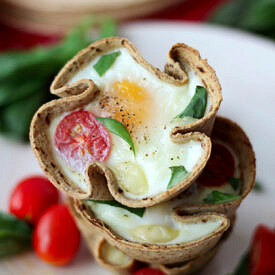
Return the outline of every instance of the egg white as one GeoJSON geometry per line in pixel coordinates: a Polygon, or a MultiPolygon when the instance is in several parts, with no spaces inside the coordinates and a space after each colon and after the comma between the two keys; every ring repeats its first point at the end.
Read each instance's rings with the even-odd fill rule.
{"type": "MultiPolygon", "coordinates": [[[[167,187],[171,174],[169,167],[183,165],[189,173],[201,157],[203,150],[199,141],[190,141],[184,144],[177,144],[172,142],[169,135],[173,127],[179,125],[196,121],[194,118],[173,119],[187,106],[194,94],[197,85],[203,86],[201,81],[192,69],[187,70],[189,81],[183,86],[176,86],[162,81],[134,60],[125,48],[120,48],[110,52],[118,51],[122,52],[117,58],[112,66],[108,69],[104,75],[100,77],[93,67],[100,57],[96,58],[85,67],[75,74],[68,84],[72,83],[81,79],[92,79],[101,91],[108,91],[113,83],[119,81],[128,80],[136,83],[147,91],[152,98],[150,110],[148,110],[149,118],[143,126],[135,133],[131,134],[136,150],[136,157],[132,152],[129,145],[121,138],[111,133],[112,145],[111,153],[105,163],[116,174],[116,167],[122,163],[129,162],[133,163],[139,167],[144,173],[148,186],[148,190],[146,193],[139,195],[128,192],[123,187],[125,196],[134,199],[141,199],[149,196],[153,196],[167,190],[167,187]]],[[[87,186],[84,179],[84,175],[70,168],[60,157],[54,148],[53,153],[55,159],[60,165],[65,175],[71,178],[83,191],[87,191],[87,186]]],[[[110,115],[103,109],[99,108],[98,101],[94,101],[83,108],[93,113],[97,116],[106,117],[110,115]]],[[[56,127],[65,115],[63,115],[55,118],[50,125],[49,136],[51,140],[52,147],[54,147],[54,134],[56,127]]],[[[206,113],[209,111],[211,104],[210,96],[208,94],[206,113]]]]}
{"type": "Polygon", "coordinates": [[[171,227],[179,231],[179,233],[177,237],[167,242],[156,243],[159,244],[176,244],[184,242],[194,241],[211,233],[220,227],[223,221],[217,219],[216,221],[198,222],[194,223],[186,222],[179,222],[174,219],[172,215],[172,209],[176,206],[182,204],[181,200],[174,199],[174,200],[146,208],[144,215],[140,217],[122,208],[110,206],[110,205],[89,201],[86,202],[98,219],[99,219],[109,226],[114,232],[128,240],[134,242],[144,242],[134,237],[131,233],[132,230],[138,226],[143,225],[162,225],[171,227]]]}

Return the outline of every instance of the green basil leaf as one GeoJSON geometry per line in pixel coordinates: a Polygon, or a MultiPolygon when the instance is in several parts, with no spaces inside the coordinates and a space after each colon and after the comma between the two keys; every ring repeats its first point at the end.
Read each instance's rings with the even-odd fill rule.
{"type": "Polygon", "coordinates": [[[241,196],[239,195],[224,193],[217,191],[212,191],[204,200],[205,203],[216,204],[224,203],[236,200],[237,199],[241,198],[241,196]]]}
{"type": "Polygon", "coordinates": [[[171,177],[167,187],[167,189],[169,189],[173,187],[184,180],[187,176],[188,178],[189,173],[185,168],[184,166],[173,166],[168,168],[171,170],[171,177]]]}
{"type": "Polygon", "coordinates": [[[242,256],[241,260],[235,270],[233,274],[231,275],[248,275],[250,274],[249,269],[249,252],[246,252],[248,253],[244,253],[246,254],[242,256]]]}
{"type": "Polygon", "coordinates": [[[115,62],[116,58],[122,53],[119,51],[117,51],[115,52],[101,56],[100,58],[94,66],[93,66],[96,71],[100,77],[101,76],[112,66],[112,64],[115,62]]]}
{"type": "Polygon", "coordinates": [[[107,118],[97,117],[98,121],[102,124],[112,133],[119,136],[120,137],[126,142],[129,144],[135,156],[135,149],[134,144],[130,135],[127,129],[123,124],[116,120],[109,118],[107,118]]]}
{"type": "Polygon", "coordinates": [[[27,222],[7,213],[0,212],[0,258],[21,252],[22,251],[31,247],[32,228],[27,222]]]}
{"type": "Polygon", "coordinates": [[[253,191],[258,192],[262,192],[263,191],[263,187],[261,183],[257,181],[256,181],[253,188],[253,191]]]}
{"type": "Polygon", "coordinates": [[[195,93],[190,102],[185,109],[185,110],[175,117],[176,118],[191,117],[199,119],[203,117],[205,112],[207,101],[207,92],[205,88],[201,86],[196,86],[196,90],[195,93]]]}
{"type": "Polygon", "coordinates": [[[237,190],[240,185],[241,182],[239,178],[228,177],[228,179],[227,179],[230,184],[234,190],[237,190]]]}
{"type": "Polygon", "coordinates": [[[0,259],[11,255],[17,254],[21,252],[31,248],[31,239],[27,240],[21,240],[10,238],[6,238],[8,239],[0,239],[0,259]]]}
{"type": "Polygon", "coordinates": [[[110,206],[122,208],[140,217],[143,217],[144,214],[146,209],[144,208],[133,208],[123,205],[118,202],[114,200],[88,200],[86,201],[90,201],[98,203],[110,205],[110,206]]]}
{"type": "Polygon", "coordinates": [[[211,22],[221,24],[254,32],[258,34],[264,35],[274,39],[275,37],[275,22],[274,18],[275,10],[275,4],[274,0],[237,0],[233,1],[227,1],[216,9],[209,19],[211,22]]]}
{"type": "Polygon", "coordinates": [[[113,19],[109,18],[105,18],[101,23],[101,28],[99,38],[101,39],[107,37],[114,36],[117,32],[117,27],[113,19]]]}
{"type": "Polygon", "coordinates": [[[31,238],[32,233],[32,229],[30,225],[25,221],[18,218],[12,215],[6,213],[0,212],[0,235],[1,243],[2,239],[4,239],[9,238],[30,240],[31,238]]]}

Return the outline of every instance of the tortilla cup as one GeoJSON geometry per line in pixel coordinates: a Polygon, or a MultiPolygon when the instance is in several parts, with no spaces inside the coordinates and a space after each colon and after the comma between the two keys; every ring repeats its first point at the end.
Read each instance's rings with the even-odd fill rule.
{"type": "Polygon", "coordinates": [[[222,99],[220,86],[213,70],[205,61],[201,59],[197,51],[183,44],[177,45],[177,49],[183,53],[180,65],[178,60],[174,62],[173,67],[169,66],[169,74],[162,72],[145,61],[140,55],[134,46],[127,40],[123,38],[113,37],[96,42],[76,55],[73,59],[66,64],[56,77],[51,86],[51,92],[63,98],[49,102],[42,106],[35,114],[31,124],[30,137],[32,148],[39,163],[42,169],[53,184],[68,195],[78,199],[90,198],[96,200],[108,200],[114,198],[122,204],[132,207],[148,207],[160,202],[173,198],[191,185],[199,175],[206,164],[210,155],[211,147],[211,143],[208,137],[202,133],[194,132],[190,133],[185,126],[178,126],[173,129],[171,133],[171,139],[176,143],[184,143],[190,140],[200,141],[202,144],[203,154],[186,179],[172,188],[153,196],[140,199],[131,199],[125,196],[124,192],[119,186],[111,170],[102,163],[95,162],[90,164],[86,170],[85,181],[87,185],[87,190],[83,190],[69,177],[64,174],[60,166],[54,159],[49,138],[47,132],[54,117],[80,108],[93,101],[100,92],[91,80],[87,79],[80,80],[71,84],[67,84],[70,79],[82,68],[99,55],[116,48],[123,47],[129,52],[136,61],[164,82],[170,83],[176,86],[181,86],[188,81],[188,77],[182,65],[184,62],[194,69],[201,78],[211,97],[213,103],[209,112],[201,119],[194,123],[189,125],[192,130],[200,130],[210,134],[213,123],[208,120],[214,121],[215,115],[222,99]],[[202,73],[198,67],[204,69],[202,73]]]}
{"type": "Polygon", "coordinates": [[[192,241],[169,245],[161,244],[139,243],[130,241],[120,236],[95,216],[91,209],[82,201],[74,199],[72,203],[75,210],[81,217],[81,219],[85,220],[87,226],[85,230],[94,232],[95,231],[105,239],[111,245],[117,248],[130,257],[139,261],[157,264],[166,264],[189,261],[208,251],[216,245],[223,234],[230,226],[230,220],[222,214],[211,213],[207,213],[184,216],[179,216],[175,211],[173,212],[174,218],[179,222],[193,223],[200,222],[215,221],[219,220],[221,223],[219,227],[209,234],[192,241]]]}
{"type": "MultiPolygon", "coordinates": [[[[136,270],[149,265],[150,264],[142,262],[132,259],[124,254],[128,259],[127,263],[119,264],[115,264],[111,263],[104,255],[103,247],[107,246],[111,247],[111,245],[97,230],[93,230],[81,215],[76,211],[74,203],[72,199],[69,199],[69,204],[73,215],[86,242],[92,254],[100,265],[116,274],[130,275],[136,270]]],[[[204,267],[216,254],[219,249],[232,232],[234,225],[234,216],[233,218],[230,227],[223,235],[220,241],[211,249],[205,253],[200,255],[196,258],[192,260],[183,263],[171,264],[151,264],[152,267],[159,269],[166,274],[176,275],[185,274],[194,274],[204,267]]],[[[113,251],[115,250],[120,251],[119,248],[113,247],[113,251]]]]}

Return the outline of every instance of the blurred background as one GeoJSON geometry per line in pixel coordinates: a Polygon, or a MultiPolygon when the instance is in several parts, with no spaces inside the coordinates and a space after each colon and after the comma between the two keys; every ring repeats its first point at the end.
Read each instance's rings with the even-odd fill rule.
{"type": "MultiPolygon", "coordinates": [[[[79,51],[97,39],[115,35],[126,35],[137,47],[145,58],[154,65],[163,66],[169,47],[176,42],[184,42],[200,50],[202,56],[209,58],[209,63],[216,69],[223,88],[223,102],[220,113],[238,122],[244,129],[250,138],[257,156],[257,185],[239,210],[237,222],[230,241],[226,243],[214,262],[202,274],[230,274],[250,244],[252,234],[257,224],[262,223],[274,227],[275,210],[274,197],[275,191],[274,178],[275,148],[271,137],[275,135],[275,124],[269,122],[274,120],[275,86],[274,77],[275,67],[275,0],[50,0],[0,0],[0,212],[8,209],[8,202],[13,186],[25,176],[42,173],[28,144],[29,125],[35,111],[44,103],[54,98],[49,92],[49,87],[54,77],[64,64],[79,51]]],[[[87,270],[93,270],[94,274],[108,274],[93,264],[86,249],[82,247],[73,267],[55,268],[39,262],[32,253],[16,258],[7,258],[1,261],[0,274],[37,274],[37,269],[42,274],[87,274],[87,270]]],[[[3,240],[0,220],[0,260],[3,240]]],[[[273,228],[273,241],[275,245],[275,232],[273,228]]],[[[233,273],[243,275],[249,273],[233,273]]]]}
{"type": "Polygon", "coordinates": [[[244,30],[271,39],[275,39],[275,0],[134,0],[80,0],[76,1],[72,0],[1,0],[0,5],[0,101],[0,133],[18,140],[27,141],[30,119],[37,108],[44,102],[51,98],[48,92],[48,87],[54,76],[67,60],[82,48],[94,40],[111,35],[119,34],[119,23],[146,20],[161,20],[202,22],[223,25],[244,30]]]}

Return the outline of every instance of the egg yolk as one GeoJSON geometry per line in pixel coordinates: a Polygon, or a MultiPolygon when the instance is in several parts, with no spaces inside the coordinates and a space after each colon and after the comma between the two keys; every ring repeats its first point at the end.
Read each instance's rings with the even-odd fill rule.
{"type": "Polygon", "coordinates": [[[134,129],[140,126],[145,124],[147,119],[150,119],[149,113],[152,108],[152,100],[151,96],[145,88],[139,85],[135,82],[127,80],[123,80],[114,82],[106,93],[109,95],[106,98],[104,107],[105,111],[110,112],[111,117],[119,121],[127,128],[130,133],[132,133],[134,129]]]}

